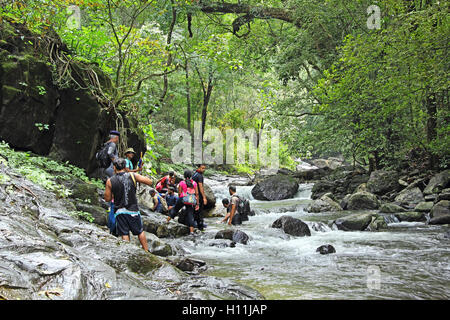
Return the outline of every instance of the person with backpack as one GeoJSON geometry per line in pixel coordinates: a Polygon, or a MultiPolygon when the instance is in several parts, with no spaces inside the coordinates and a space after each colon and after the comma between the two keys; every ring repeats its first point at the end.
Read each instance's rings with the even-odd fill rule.
{"type": "Polygon", "coordinates": [[[194,213],[199,207],[199,195],[197,183],[192,179],[192,171],[187,169],[184,172],[184,180],[181,181],[178,186],[178,200],[175,206],[169,212],[169,216],[167,219],[167,223],[177,215],[181,208],[185,207],[185,211],[184,224],[188,226],[190,231],[190,235],[194,235],[194,227],[196,227],[196,223],[194,219],[194,213]]]}
{"type": "Polygon", "coordinates": [[[167,193],[168,189],[170,186],[175,184],[175,173],[172,171],[170,171],[169,174],[160,179],[157,183],[155,189],[160,193],[167,193]]]}
{"type": "Polygon", "coordinates": [[[199,191],[199,209],[195,211],[195,219],[198,225],[199,230],[203,230],[206,226],[204,222],[203,215],[204,208],[207,204],[207,198],[205,194],[204,187],[204,177],[203,175],[206,169],[206,165],[204,164],[199,164],[193,176],[192,177],[193,180],[197,183],[199,191]]]}
{"type": "Polygon", "coordinates": [[[228,222],[228,225],[240,225],[244,221],[248,221],[248,211],[250,211],[250,205],[248,199],[241,199],[236,193],[236,187],[230,184],[229,188],[229,192],[231,196],[231,200],[223,199],[222,202],[225,208],[227,208],[227,213],[225,217],[221,222],[228,222]]]}
{"type": "Polygon", "coordinates": [[[162,197],[157,193],[155,189],[151,188],[149,192],[151,197],[152,197],[153,203],[153,207],[151,208],[150,209],[155,212],[161,213],[163,212],[162,197]]]}
{"type": "Polygon", "coordinates": [[[114,175],[113,162],[115,160],[118,158],[118,146],[120,134],[118,131],[112,130],[110,131],[109,140],[105,143],[104,143],[100,151],[96,155],[96,159],[98,160],[100,168],[104,168],[104,172],[108,179],[114,175]]]}
{"type": "Polygon", "coordinates": [[[151,186],[153,181],[148,178],[125,170],[126,164],[125,159],[121,158],[116,158],[113,163],[115,175],[107,180],[105,189],[104,200],[110,202],[114,197],[114,207],[113,216],[116,220],[110,228],[111,232],[116,234],[126,241],[130,241],[130,230],[133,235],[137,235],[140,242],[144,250],[148,251],[148,245],[144,231],[141,217],[137,201],[136,192],[136,183],[139,182],[151,186]]]}

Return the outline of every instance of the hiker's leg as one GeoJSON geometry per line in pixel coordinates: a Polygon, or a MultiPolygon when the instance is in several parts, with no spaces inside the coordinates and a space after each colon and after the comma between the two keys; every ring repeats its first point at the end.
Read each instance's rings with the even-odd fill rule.
{"type": "Polygon", "coordinates": [[[145,232],[141,232],[138,236],[138,238],[142,246],[145,251],[148,251],[148,244],[145,234],[145,232]]]}

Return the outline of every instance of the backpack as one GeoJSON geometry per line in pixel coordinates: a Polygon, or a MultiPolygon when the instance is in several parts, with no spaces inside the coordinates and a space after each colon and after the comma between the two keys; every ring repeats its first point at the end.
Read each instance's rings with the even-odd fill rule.
{"type": "MultiPolygon", "coordinates": [[[[111,201],[110,210],[109,208],[107,220],[107,225],[110,231],[110,234],[117,237],[118,235],[117,228],[115,210],[114,203],[115,202],[111,201]]],[[[130,173],[130,175],[133,181],[135,188],[136,186],[136,181],[134,176],[133,173],[130,173]]]]}
{"type": "Polygon", "coordinates": [[[186,195],[182,197],[184,205],[191,205],[195,206],[197,203],[196,204],[195,187],[189,188],[186,183],[187,188],[186,195]]]}
{"type": "Polygon", "coordinates": [[[241,220],[244,221],[249,221],[248,216],[250,213],[250,202],[248,199],[242,198],[237,195],[232,195],[236,197],[240,200],[238,204],[237,211],[241,217],[241,220]]]}
{"type": "Polygon", "coordinates": [[[110,143],[105,143],[102,147],[96,154],[96,158],[101,168],[107,168],[110,166],[111,162],[111,160],[108,155],[108,150],[110,143]]]}

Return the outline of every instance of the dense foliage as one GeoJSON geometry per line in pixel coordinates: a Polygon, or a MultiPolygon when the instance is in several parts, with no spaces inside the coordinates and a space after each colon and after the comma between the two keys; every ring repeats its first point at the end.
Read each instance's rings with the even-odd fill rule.
{"type": "MultiPolygon", "coordinates": [[[[68,47],[70,58],[100,67],[113,81],[101,90],[109,105],[136,118],[146,133],[150,149],[146,160],[159,170],[168,169],[160,163],[170,163],[170,151],[175,142],[171,141],[171,132],[182,127],[193,133],[194,121],[199,121],[203,129],[218,128],[223,132],[231,128],[262,130],[273,127],[281,130],[280,162],[284,166],[294,168],[293,158],[342,154],[348,161],[371,165],[371,169],[387,166],[400,167],[404,160],[423,161],[431,167],[447,167],[450,158],[448,78],[449,2],[429,0],[346,1],[334,0],[272,0],[236,2],[170,0],[132,1],[92,0],[22,1],[1,1],[0,18],[24,24],[39,35],[50,36],[55,31],[68,47]],[[380,9],[380,29],[370,29],[368,7],[376,4],[380,9]]],[[[260,166],[241,163],[233,168],[247,173],[260,166]]]]}

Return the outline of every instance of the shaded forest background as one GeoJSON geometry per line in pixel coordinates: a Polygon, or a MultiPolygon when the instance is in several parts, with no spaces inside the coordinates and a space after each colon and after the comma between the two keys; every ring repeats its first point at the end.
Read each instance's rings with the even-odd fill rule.
{"type": "MultiPolygon", "coordinates": [[[[421,0],[352,1],[324,0],[201,1],[152,0],[118,1],[106,0],[4,1],[0,3],[1,24],[10,23],[23,24],[36,35],[28,44],[36,48],[46,41],[60,42],[61,54],[53,55],[54,82],[59,87],[71,86],[90,90],[102,107],[111,112],[118,112],[138,121],[138,126],[145,132],[149,149],[146,155],[154,170],[165,171],[170,165],[170,152],[175,142],[171,141],[171,131],[181,128],[193,131],[194,121],[200,121],[203,129],[218,128],[224,133],[229,128],[254,129],[258,132],[270,128],[281,129],[280,161],[283,167],[296,168],[294,159],[342,155],[350,163],[368,165],[370,170],[413,166],[430,169],[448,168],[450,158],[449,57],[448,53],[450,38],[449,3],[445,1],[421,0]],[[86,83],[79,83],[70,71],[75,63],[83,65],[90,76],[86,83]],[[380,28],[368,28],[368,22],[372,16],[368,9],[372,4],[380,7],[380,28]],[[99,69],[110,77],[111,81],[98,81],[99,69]]],[[[225,170],[244,173],[259,169],[258,165],[241,163],[225,170]]]]}

